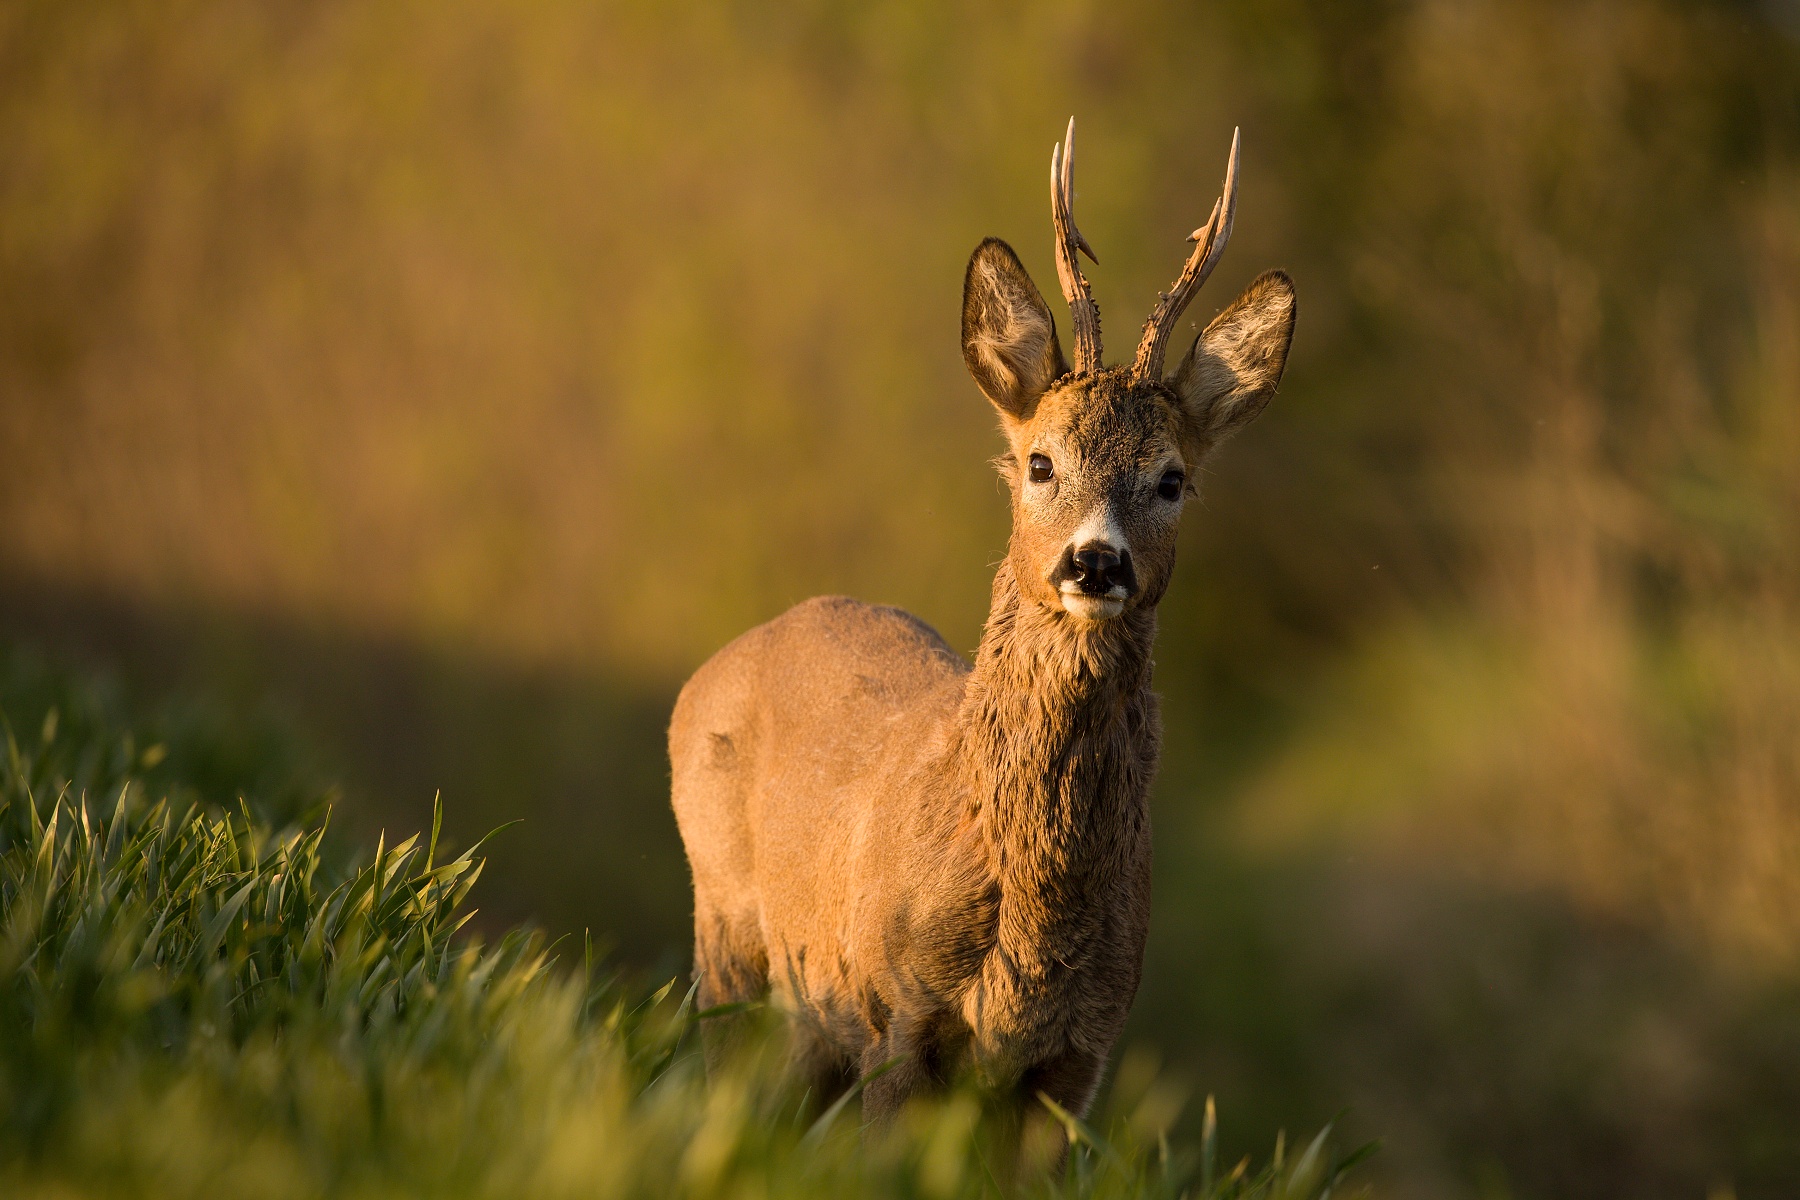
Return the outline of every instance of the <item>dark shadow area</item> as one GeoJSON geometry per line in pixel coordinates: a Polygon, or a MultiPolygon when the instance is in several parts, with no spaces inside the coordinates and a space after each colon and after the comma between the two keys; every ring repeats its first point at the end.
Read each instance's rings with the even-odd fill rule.
{"type": "Polygon", "coordinates": [[[489,926],[532,920],[559,936],[587,931],[630,965],[685,975],[688,910],[686,867],[668,804],[664,732],[674,693],[623,680],[523,671],[336,629],[222,610],[159,611],[99,592],[0,575],[0,626],[8,642],[35,646],[52,659],[119,676],[129,696],[147,701],[182,692],[273,716],[319,756],[315,774],[343,787],[337,817],[370,837],[384,827],[392,838],[429,828],[434,794],[444,795],[446,838],[463,846],[506,822],[519,821],[490,841],[477,901],[489,926]]]}
{"type": "Polygon", "coordinates": [[[1738,974],[1652,930],[1594,919],[1555,895],[1527,893],[1459,873],[1332,854],[1254,863],[1211,848],[1189,828],[1160,835],[1155,908],[1146,976],[1126,1038],[1156,1046],[1197,1089],[1221,1097],[1223,1142],[1232,1155],[1247,1153],[1282,1122],[1303,1128],[1339,1117],[1352,1140],[1380,1138],[1385,1148],[1374,1169],[1392,1195],[1693,1197],[1730,1185],[1742,1197],[1789,1195],[1800,1176],[1800,1146],[1788,1117],[1800,1109],[1800,1000],[1789,981],[1738,974]]]}

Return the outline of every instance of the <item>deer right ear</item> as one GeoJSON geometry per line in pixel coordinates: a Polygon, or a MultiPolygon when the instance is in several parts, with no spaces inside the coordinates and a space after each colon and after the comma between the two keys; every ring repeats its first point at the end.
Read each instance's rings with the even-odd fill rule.
{"type": "Polygon", "coordinates": [[[985,239],[972,254],[966,274],[963,294],[962,343],[965,361],[979,388],[1004,415],[1018,421],[1028,419],[1040,398],[1054,380],[1067,372],[1051,311],[1010,246],[998,238],[985,239]]]}
{"type": "Polygon", "coordinates": [[[1294,285],[1286,272],[1268,271],[1257,278],[1205,328],[1168,382],[1182,400],[1196,454],[1201,456],[1260,414],[1272,398],[1282,376],[1294,328],[1297,309],[1294,285]]]}

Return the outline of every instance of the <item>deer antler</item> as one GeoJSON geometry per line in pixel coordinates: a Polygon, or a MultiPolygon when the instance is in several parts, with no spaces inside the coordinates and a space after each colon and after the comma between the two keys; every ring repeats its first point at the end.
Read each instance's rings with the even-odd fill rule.
{"type": "Polygon", "coordinates": [[[1102,349],[1099,313],[1088,282],[1080,269],[1077,251],[1084,253],[1097,265],[1097,257],[1076,226],[1072,214],[1073,195],[1072,172],[1074,120],[1071,116],[1065,138],[1053,151],[1051,168],[1052,204],[1056,266],[1062,292],[1071,309],[1075,373],[1086,373],[1100,370],[1102,349]]]}
{"type": "Polygon", "coordinates": [[[1140,379],[1160,382],[1167,343],[1193,297],[1200,289],[1220,259],[1231,235],[1235,208],[1239,154],[1239,134],[1235,128],[1222,192],[1206,224],[1192,233],[1188,240],[1198,243],[1176,282],[1168,292],[1160,293],[1158,303],[1148,319],[1134,360],[1133,374],[1140,379]]]}

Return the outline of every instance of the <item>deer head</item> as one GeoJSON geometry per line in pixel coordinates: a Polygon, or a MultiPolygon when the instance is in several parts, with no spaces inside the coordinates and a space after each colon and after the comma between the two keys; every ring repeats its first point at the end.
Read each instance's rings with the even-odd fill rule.
{"type": "Polygon", "coordinates": [[[1130,367],[1103,366],[1099,315],[1077,254],[1098,261],[1073,220],[1073,118],[1064,141],[1052,152],[1052,211],[1058,278],[1072,316],[1073,367],[1065,360],[1050,309],[1011,248],[1000,239],[985,239],[971,256],[964,284],[962,339],[965,360],[979,387],[998,410],[1010,451],[997,461],[1013,495],[1013,530],[1009,556],[1022,596],[1083,622],[1105,621],[1160,601],[1172,573],[1179,519],[1205,457],[1266,407],[1282,375],[1297,310],[1292,280],[1280,270],[1261,274],[1199,334],[1172,375],[1163,374],[1164,351],[1180,319],[1225,250],[1235,215],[1239,142],[1234,132],[1225,181],[1208,221],[1189,237],[1196,246],[1172,288],[1158,297],[1130,367]]]}

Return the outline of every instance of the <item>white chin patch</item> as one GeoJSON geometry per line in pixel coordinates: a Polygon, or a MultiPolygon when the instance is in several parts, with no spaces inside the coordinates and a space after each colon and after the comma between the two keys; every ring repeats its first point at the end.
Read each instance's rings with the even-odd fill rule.
{"type": "Polygon", "coordinates": [[[1097,596],[1077,591],[1062,591],[1061,601],[1066,611],[1081,619],[1098,622],[1116,618],[1124,609],[1124,599],[1110,596],[1097,596]]]}

